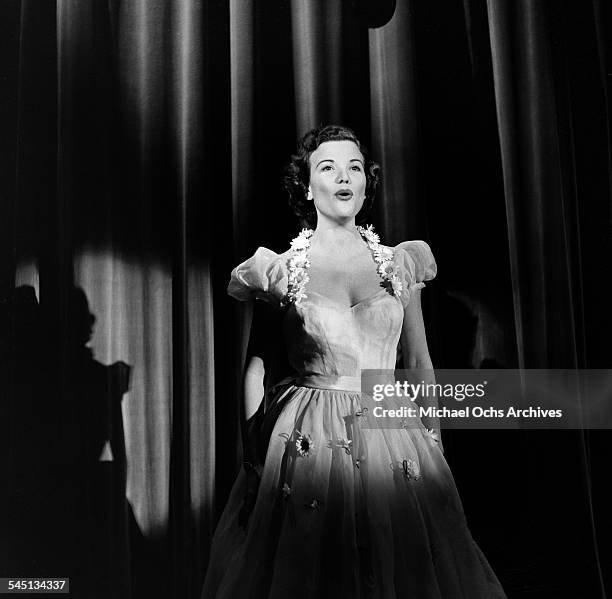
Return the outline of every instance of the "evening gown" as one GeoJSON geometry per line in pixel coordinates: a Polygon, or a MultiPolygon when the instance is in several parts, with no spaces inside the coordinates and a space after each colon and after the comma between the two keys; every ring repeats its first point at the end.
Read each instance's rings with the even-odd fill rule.
{"type": "Polygon", "coordinates": [[[413,293],[436,275],[436,264],[428,244],[422,241],[405,241],[389,249],[404,286],[399,296],[383,288],[349,308],[306,287],[304,299],[286,305],[290,251],[280,255],[263,247],[232,271],[227,293],[239,300],[261,299],[283,311],[283,329],[289,360],[297,375],[282,381],[267,392],[265,423],[271,431],[256,503],[245,530],[237,523],[245,492],[246,473],[240,470],[215,533],[201,599],[350,599],[497,599],[506,597],[498,580],[469,531],[454,480],[436,438],[420,423],[393,429],[369,429],[361,426],[360,369],[394,369],[405,309],[413,293]]]}

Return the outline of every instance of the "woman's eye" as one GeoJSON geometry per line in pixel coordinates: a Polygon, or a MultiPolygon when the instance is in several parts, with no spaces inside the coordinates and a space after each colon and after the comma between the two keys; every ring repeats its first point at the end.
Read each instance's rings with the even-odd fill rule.
{"type": "Polygon", "coordinates": [[[352,170],[357,171],[361,171],[361,167],[356,165],[352,167],[352,170]]]}
{"type": "Polygon", "coordinates": [[[326,165],[322,167],[323,172],[324,171],[328,170],[332,170],[332,166],[330,165],[326,165]]]}

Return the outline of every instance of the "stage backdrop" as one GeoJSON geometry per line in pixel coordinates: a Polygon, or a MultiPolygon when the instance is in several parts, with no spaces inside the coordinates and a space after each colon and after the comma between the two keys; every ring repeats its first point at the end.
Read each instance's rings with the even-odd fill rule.
{"type": "MultiPolygon", "coordinates": [[[[299,136],[322,122],[352,126],[382,166],[383,181],[371,219],[386,244],[425,238],[437,258],[440,276],[422,293],[432,358],[436,367],[610,367],[612,247],[609,80],[612,32],[605,3],[595,0],[326,0],[11,0],[0,5],[3,70],[1,256],[4,441],[11,491],[3,494],[4,543],[2,576],[71,576],[74,597],[199,597],[210,539],[240,462],[239,391],[250,314],[224,293],[231,269],[261,245],[282,253],[299,230],[282,188],[282,170],[299,136]]],[[[604,496],[604,437],[590,433],[483,433],[450,434],[445,445],[475,535],[512,596],[604,597],[601,563],[610,562],[609,497],[604,496]]]]}

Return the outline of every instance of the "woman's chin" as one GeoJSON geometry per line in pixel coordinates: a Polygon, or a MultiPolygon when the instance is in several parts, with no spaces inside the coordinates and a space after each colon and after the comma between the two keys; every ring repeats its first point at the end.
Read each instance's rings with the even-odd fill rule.
{"type": "Polygon", "coordinates": [[[351,220],[355,217],[357,213],[351,210],[352,211],[337,211],[332,214],[327,214],[327,218],[334,221],[344,223],[351,220]]]}
{"type": "Polygon", "coordinates": [[[330,218],[344,218],[342,219],[350,218],[356,216],[359,211],[360,207],[356,205],[353,200],[348,200],[344,201],[341,201],[335,204],[332,208],[327,214],[330,218]]]}

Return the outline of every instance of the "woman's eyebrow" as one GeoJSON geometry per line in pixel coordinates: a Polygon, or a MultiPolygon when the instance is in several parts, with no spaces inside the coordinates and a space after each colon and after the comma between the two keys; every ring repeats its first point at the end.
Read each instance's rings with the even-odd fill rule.
{"type": "Polygon", "coordinates": [[[334,160],[332,159],[324,159],[320,161],[319,162],[315,168],[317,168],[321,163],[326,162],[334,162],[334,160]]]}

